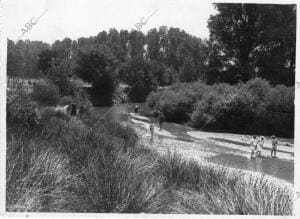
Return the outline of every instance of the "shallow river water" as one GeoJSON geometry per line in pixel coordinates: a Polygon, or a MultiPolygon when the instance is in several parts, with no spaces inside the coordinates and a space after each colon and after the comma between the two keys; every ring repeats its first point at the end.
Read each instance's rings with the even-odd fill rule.
{"type": "MultiPolygon", "coordinates": [[[[181,144],[170,146],[174,148],[178,147],[178,152],[183,151],[194,154],[199,151],[199,154],[204,151],[212,156],[204,158],[207,161],[225,166],[257,172],[284,180],[290,183],[294,183],[294,164],[293,160],[281,159],[278,153],[278,158],[273,158],[267,157],[263,158],[249,159],[250,154],[244,151],[247,146],[242,144],[237,147],[228,147],[225,145],[215,143],[214,141],[210,141],[206,139],[197,139],[187,134],[188,131],[195,130],[187,126],[173,123],[169,123],[165,122],[163,128],[168,132],[175,136],[176,140],[180,140],[181,144]],[[190,142],[193,142],[192,147],[191,146],[190,142]]],[[[125,121],[130,119],[127,113],[128,111],[132,112],[135,104],[131,103],[132,104],[120,104],[114,107],[97,107],[93,108],[94,112],[102,116],[107,116],[110,118],[121,121],[125,121]]],[[[155,118],[139,118],[135,117],[134,119],[144,123],[149,124],[149,119],[155,122],[155,118]]],[[[140,105],[140,112],[143,116],[145,113],[145,105],[140,105]]],[[[167,137],[161,136],[157,136],[161,144],[167,137]]]]}

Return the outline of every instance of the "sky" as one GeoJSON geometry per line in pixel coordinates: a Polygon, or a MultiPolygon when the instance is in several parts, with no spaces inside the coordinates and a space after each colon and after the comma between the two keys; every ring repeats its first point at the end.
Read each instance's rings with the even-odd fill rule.
{"type": "Polygon", "coordinates": [[[143,21],[144,23],[140,30],[145,33],[152,28],[159,28],[160,26],[177,27],[184,30],[188,33],[198,37],[205,38],[209,38],[209,31],[207,27],[207,23],[209,16],[217,13],[211,2],[198,0],[3,0],[4,27],[8,38],[15,41],[19,38],[23,40],[27,39],[36,40],[52,43],[56,40],[61,40],[67,37],[75,40],[81,37],[86,37],[95,36],[103,30],[107,31],[111,28],[115,28],[118,30],[125,29],[129,30],[136,29],[136,24],[143,21]],[[25,24],[31,21],[36,24],[26,29],[25,24]],[[145,22],[145,21],[153,12],[154,14],[145,22]],[[41,14],[42,16],[37,22],[37,19],[41,14]]]}

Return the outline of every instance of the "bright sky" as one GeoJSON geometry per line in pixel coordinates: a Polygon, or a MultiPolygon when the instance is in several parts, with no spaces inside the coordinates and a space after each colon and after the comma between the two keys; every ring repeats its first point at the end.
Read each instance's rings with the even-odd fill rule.
{"type": "Polygon", "coordinates": [[[57,40],[61,40],[67,37],[74,39],[81,37],[95,36],[102,30],[109,30],[109,28],[124,29],[130,30],[136,28],[135,24],[139,22],[142,17],[146,18],[156,11],[146,24],[142,26],[141,30],[145,33],[152,28],[157,28],[161,26],[178,27],[195,36],[208,39],[209,33],[207,26],[207,21],[210,15],[217,13],[211,2],[198,0],[99,0],[5,0],[3,6],[4,24],[8,38],[15,41],[21,34],[25,24],[31,20],[35,22],[38,17],[45,12],[44,14],[33,28],[23,35],[20,39],[40,40],[51,43],[57,40]]]}

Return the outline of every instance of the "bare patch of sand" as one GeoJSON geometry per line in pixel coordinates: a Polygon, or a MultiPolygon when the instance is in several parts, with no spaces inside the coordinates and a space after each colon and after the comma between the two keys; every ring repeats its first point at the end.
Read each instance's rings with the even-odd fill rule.
{"type": "MultiPolygon", "coordinates": [[[[149,124],[131,119],[134,124],[133,128],[135,129],[139,137],[140,143],[157,151],[161,154],[165,154],[167,151],[176,152],[182,155],[185,159],[190,160],[194,160],[199,163],[203,165],[212,167],[217,169],[224,168],[224,166],[209,162],[204,160],[204,158],[212,157],[218,154],[207,149],[206,145],[202,144],[199,142],[188,142],[182,141],[172,138],[168,138],[168,135],[163,136],[155,135],[153,142],[150,141],[149,127],[149,124]],[[136,124],[140,124],[138,126],[136,124]]],[[[275,186],[278,186],[282,188],[285,187],[291,191],[293,191],[293,184],[275,177],[267,175],[263,175],[262,173],[245,170],[238,169],[231,167],[225,167],[233,174],[242,174],[245,180],[250,180],[251,178],[255,178],[264,176],[267,180],[275,186]]],[[[247,157],[250,154],[246,153],[247,157]]]]}

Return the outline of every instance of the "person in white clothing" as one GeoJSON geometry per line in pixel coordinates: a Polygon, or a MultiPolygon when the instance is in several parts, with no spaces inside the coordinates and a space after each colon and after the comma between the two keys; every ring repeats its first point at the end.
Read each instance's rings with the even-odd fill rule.
{"type": "Polygon", "coordinates": [[[257,150],[256,154],[259,156],[263,155],[262,154],[263,147],[265,138],[263,137],[265,136],[261,136],[257,144],[257,150]]]}
{"type": "Polygon", "coordinates": [[[257,145],[256,138],[256,136],[253,136],[251,140],[249,145],[251,149],[251,153],[250,158],[256,158],[254,157],[257,145]]]}

